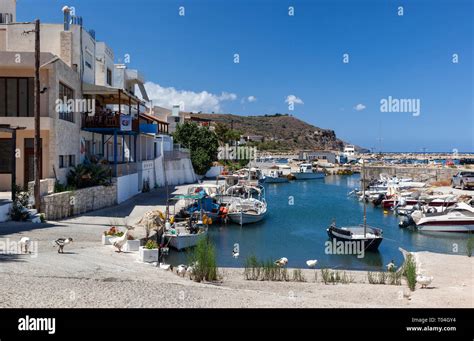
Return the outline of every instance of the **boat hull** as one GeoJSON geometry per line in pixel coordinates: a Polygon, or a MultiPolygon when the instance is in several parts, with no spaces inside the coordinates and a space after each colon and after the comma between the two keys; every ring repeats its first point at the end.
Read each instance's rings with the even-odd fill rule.
{"type": "Polygon", "coordinates": [[[474,231],[474,225],[473,223],[469,224],[463,224],[461,223],[457,224],[451,223],[441,224],[425,223],[427,224],[417,225],[417,229],[420,231],[431,232],[441,232],[464,233],[473,233],[474,231]]]}
{"type": "Polygon", "coordinates": [[[305,173],[300,172],[302,173],[295,172],[297,173],[292,173],[296,180],[306,180],[319,179],[323,179],[325,176],[325,174],[321,172],[305,173]]]}
{"type": "Polygon", "coordinates": [[[228,214],[228,216],[231,221],[237,224],[242,224],[240,225],[256,223],[261,221],[265,218],[266,214],[259,214],[261,215],[242,213],[232,213],[228,214]]]}
{"type": "Polygon", "coordinates": [[[338,229],[330,227],[327,231],[329,238],[334,239],[337,241],[345,242],[350,243],[359,242],[363,242],[363,244],[364,250],[369,251],[377,251],[383,239],[384,238],[375,238],[357,239],[353,239],[346,235],[338,233],[338,229]]]}
{"type": "Polygon", "coordinates": [[[168,244],[169,242],[169,246],[179,251],[196,246],[199,240],[207,235],[207,231],[202,231],[204,232],[193,234],[168,235],[165,235],[165,239],[168,244]]]}
{"type": "Polygon", "coordinates": [[[286,177],[266,177],[265,183],[285,183],[289,182],[289,179],[286,177]]]}

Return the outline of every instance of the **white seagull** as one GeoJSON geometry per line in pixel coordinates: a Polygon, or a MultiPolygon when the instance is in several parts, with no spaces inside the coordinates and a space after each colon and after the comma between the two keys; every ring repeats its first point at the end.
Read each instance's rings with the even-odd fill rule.
{"type": "Polygon", "coordinates": [[[25,254],[29,252],[29,247],[31,242],[29,237],[22,237],[19,242],[20,248],[20,253],[23,253],[23,249],[25,254]]]}
{"type": "Polygon", "coordinates": [[[421,288],[427,288],[428,285],[430,285],[434,278],[431,276],[420,275],[422,274],[418,275],[417,274],[416,281],[421,284],[421,288]]]}
{"type": "Polygon", "coordinates": [[[281,258],[276,261],[275,260],[275,264],[279,266],[279,267],[283,267],[284,266],[288,263],[288,259],[285,257],[283,257],[281,258]]]}

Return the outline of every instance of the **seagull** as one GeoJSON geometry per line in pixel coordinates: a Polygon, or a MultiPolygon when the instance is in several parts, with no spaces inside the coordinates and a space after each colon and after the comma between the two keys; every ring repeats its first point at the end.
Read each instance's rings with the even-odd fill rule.
{"type": "Polygon", "coordinates": [[[288,259],[285,257],[280,258],[279,260],[275,261],[275,264],[280,267],[281,267],[285,266],[288,262],[288,259]]]}
{"type": "Polygon", "coordinates": [[[308,267],[313,268],[315,267],[318,261],[316,260],[307,260],[306,263],[308,267]]]}
{"type": "Polygon", "coordinates": [[[23,248],[25,251],[24,253],[28,253],[29,251],[29,247],[31,242],[29,237],[22,237],[19,242],[20,248],[20,253],[23,253],[23,248]]]}
{"type": "Polygon", "coordinates": [[[387,271],[392,272],[394,272],[396,269],[397,268],[393,260],[391,260],[391,262],[386,265],[387,271]]]}
{"type": "Polygon", "coordinates": [[[421,284],[421,288],[427,288],[428,285],[430,285],[434,278],[431,276],[420,275],[422,274],[418,275],[417,274],[416,281],[421,284]]]}
{"type": "Polygon", "coordinates": [[[71,238],[60,238],[56,240],[55,241],[56,245],[59,246],[58,251],[58,253],[64,253],[63,248],[64,250],[64,246],[73,242],[73,239],[71,238]]]}

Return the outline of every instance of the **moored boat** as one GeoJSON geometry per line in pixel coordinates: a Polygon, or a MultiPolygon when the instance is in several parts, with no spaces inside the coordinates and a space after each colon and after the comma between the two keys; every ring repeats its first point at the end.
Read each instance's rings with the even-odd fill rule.
{"type": "Polygon", "coordinates": [[[293,172],[292,175],[298,180],[323,179],[325,176],[325,172],[315,171],[313,168],[312,164],[306,163],[304,163],[299,165],[299,171],[297,172],[293,172]]]}
{"type": "Polygon", "coordinates": [[[411,216],[416,225],[417,229],[421,231],[440,232],[454,232],[463,233],[474,232],[474,207],[471,206],[463,202],[460,202],[453,206],[446,208],[443,212],[425,213],[419,210],[412,213],[411,216]]]}

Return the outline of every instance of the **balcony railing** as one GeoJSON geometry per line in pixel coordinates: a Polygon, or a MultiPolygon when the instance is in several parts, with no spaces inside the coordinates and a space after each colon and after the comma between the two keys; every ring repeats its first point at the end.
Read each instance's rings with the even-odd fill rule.
{"type": "MultiPolygon", "coordinates": [[[[105,114],[107,113],[100,114],[96,113],[95,115],[91,116],[84,114],[82,117],[82,128],[111,128],[120,129],[120,115],[117,113],[113,113],[105,114]]],[[[139,121],[136,119],[132,119],[132,131],[138,133],[139,131],[139,121]]]]}

